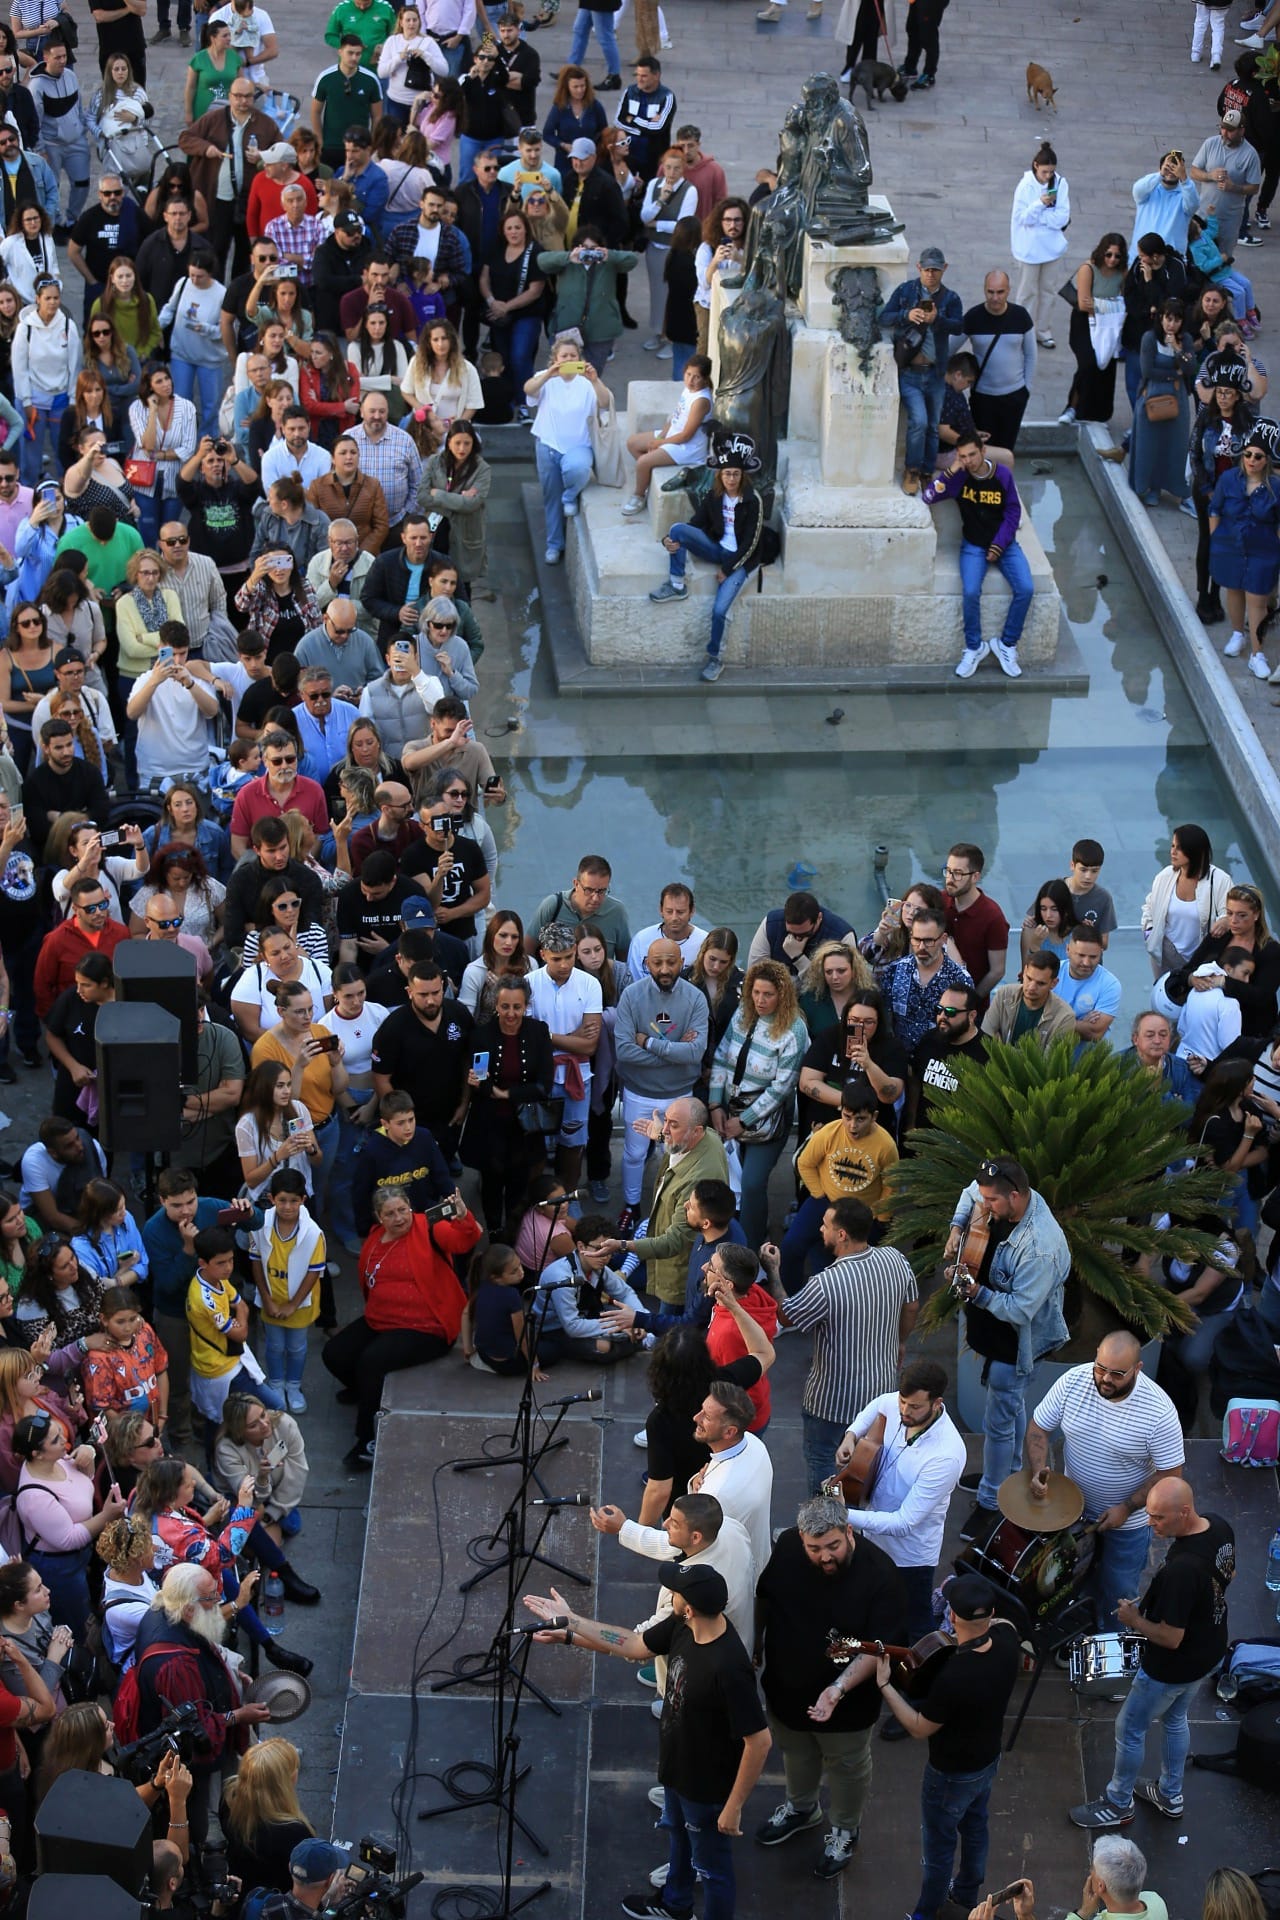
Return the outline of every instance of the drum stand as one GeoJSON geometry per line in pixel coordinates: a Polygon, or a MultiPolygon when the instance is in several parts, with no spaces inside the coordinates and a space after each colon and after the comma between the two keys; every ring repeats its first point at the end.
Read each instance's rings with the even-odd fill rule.
{"type": "Polygon", "coordinates": [[[1025,1641],[1029,1641],[1034,1651],[1034,1662],[1029,1683],[1010,1732],[1004,1751],[1012,1751],[1034,1698],[1045,1664],[1060,1647],[1092,1629],[1097,1615],[1092,1600],[1080,1594],[1066,1596],[1058,1610],[1040,1622],[1033,1622],[1023,1603],[1014,1595],[1001,1596],[1000,1609],[1010,1617],[1025,1641]],[[1027,1625],[1024,1633],[1018,1615],[1027,1625]]]}

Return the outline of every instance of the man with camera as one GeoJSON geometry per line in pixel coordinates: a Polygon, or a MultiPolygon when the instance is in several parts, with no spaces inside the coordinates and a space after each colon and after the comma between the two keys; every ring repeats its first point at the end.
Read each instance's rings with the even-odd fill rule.
{"type": "Polygon", "coordinates": [[[419,809],[422,838],[411,843],[400,858],[400,870],[407,879],[418,882],[433,907],[437,923],[452,932],[458,939],[469,942],[476,937],[476,915],[488,909],[492,883],[483,854],[475,841],[455,833],[457,822],[450,814],[438,811],[439,801],[426,799],[419,809]]]}
{"type": "Polygon", "coordinates": [[[958,294],[942,285],[947,264],[943,249],[931,245],[920,252],[917,277],[902,282],[892,293],[881,314],[880,327],[891,340],[899,369],[900,397],[908,419],[902,491],[910,496],[919,494],[923,479],[931,475],[937,458],[938,434],[951,334],[962,332],[963,310],[958,294]]]}
{"type": "Polygon", "coordinates": [[[349,1889],[346,1871],[351,1859],[348,1851],[319,1838],[309,1838],[296,1845],[289,1858],[290,1891],[273,1893],[262,1906],[260,1920],[304,1920],[324,1908],[337,1906],[349,1889]]]}

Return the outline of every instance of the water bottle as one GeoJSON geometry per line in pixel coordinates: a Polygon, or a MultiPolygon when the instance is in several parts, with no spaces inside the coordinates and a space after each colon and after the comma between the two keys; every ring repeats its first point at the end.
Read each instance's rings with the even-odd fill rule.
{"type": "Polygon", "coordinates": [[[1280,1527],[1277,1528],[1271,1539],[1268,1556],[1266,1576],[1266,1585],[1269,1591],[1280,1593],[1280,1527]]]}
{"type": "Polygon", "coordinates": [[[278,1618],[284,1614],[284,1588],[279,1572],[272,1569],[266,1572],[262,1587],[261,1614],[267,1618],[278,1618]]]}

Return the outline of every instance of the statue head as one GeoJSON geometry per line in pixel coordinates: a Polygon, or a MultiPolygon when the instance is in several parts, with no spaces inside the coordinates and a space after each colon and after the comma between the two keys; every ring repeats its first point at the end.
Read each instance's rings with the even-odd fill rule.
{"type": "Polygon", "coordinates": [[[810,76],[804,83],[802,89],[804,115],[807,122],[813,124],[828,117],[840,103],[839,84],[836,76],[825,72],[810,76]]]}

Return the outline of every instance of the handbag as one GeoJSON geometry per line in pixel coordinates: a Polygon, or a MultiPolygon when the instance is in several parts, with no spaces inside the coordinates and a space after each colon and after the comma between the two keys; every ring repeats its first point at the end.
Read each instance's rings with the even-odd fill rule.
{"type": "Polygon", "coordinates": [[[421,55],[413,54],[408,57],[405,70],[405,85],[416,93],[430,92],[435,78],[431,67],[421,55]]]}
{"type": "Polygon", "coordinates": [[[1075,277],[1073,274],[1058,290],[1058,297],[1062,298],[1071,308],[1078,309],[1078,291],[1075,277]]]}
{"type": "MultiPolygon", "coordinates": [[[[746,1070],[756,1022],[754,1018],[736,1060],[731,1081],[728,1108],[730,1115],[737,1117],[758,1098],[762,1088],[748,1093],[742,1091],[740,1082],[746,1070]]],[[[783,1131],[788,1122],[786,1103],[782,1103],[764,1124],[750,1128],[744,1128],[739,1138],[746,1144],[762,1143],[772,1141],[783,1131]]]]}
{"type": "Polygon", "coordinates": [[[1153,424],[1162,423],[1177,419],[1179,411],[1178,395],[1171,392],[1148,396],[1144,400],[1144,410],[1146,419],[1153,424]]]}
{"type": "Polygon", "coordinates": [[[592,412],[589,427],[595,477],[598,484],[611,488],[622,488],[627,482],[627,464],[622,426],[618,419],[611,397],[603,414],[597,408],[592,412]]]}
{"type": "Polygon", "coordinates": [[[908,322],[894,333],[892,341],[892,349],[895,362],[899,369],[905,368],[911,365],[919,354],[927,333],[927,327],[913,322],[908,322]]]}
{"type": "Polygon", "coordinates": [[[516,1112],[517,1123],[522,1131],[528,1134],[543,1135],[558,1134],[562,1124],[565,1105],[564,1095],[554,1095],[546,1100],[535,1098],[518,1106],[516,1112]]]}
{"type": "Polygon", "coordinates": [[[123,470],[125,477],[133,487],[150,487],[155,483],[157,472],[157,463],[155,459],[143,456],[131,455],[123,461],[123,470]]]}

